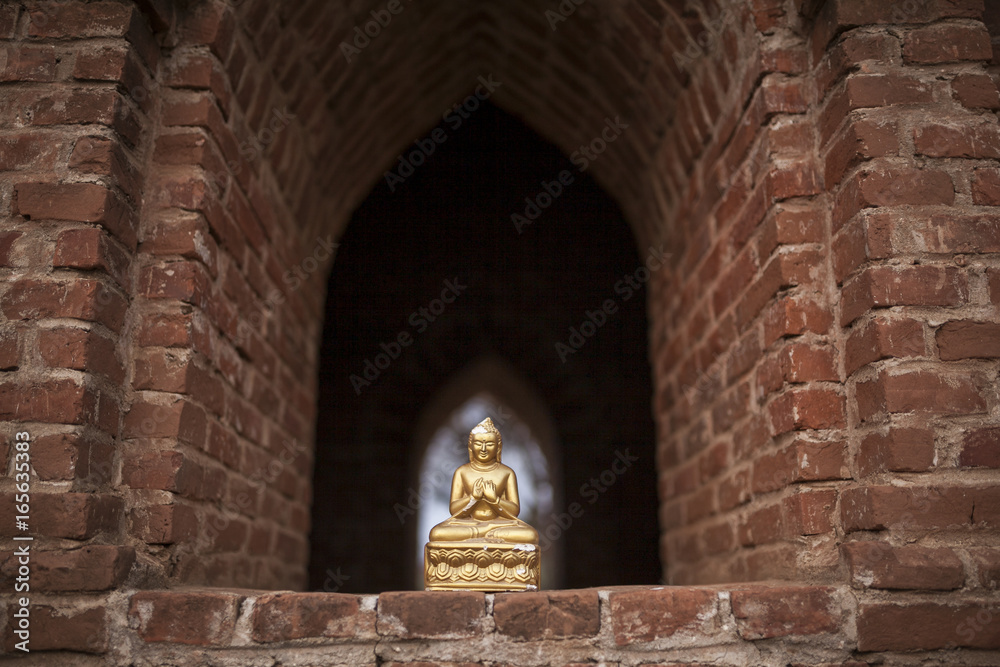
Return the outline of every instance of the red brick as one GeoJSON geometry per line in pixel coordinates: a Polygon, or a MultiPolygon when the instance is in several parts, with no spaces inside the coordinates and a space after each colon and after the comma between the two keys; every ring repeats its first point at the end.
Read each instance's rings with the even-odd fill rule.
{"type": "Polygon", "coordinates": [[[820,114],[820,145],[825,145],[852,110],[895,105],[909,105],[929,103],[933,101],[932,87],[916,77],[903,75],[896,73],[882,73],[861,72],[848,75],[843,88],[832,93],[826,107],[820,114]]]}
{"type": "Polygon", "coordinates": [[[994,81],[988,74],[974,72],[960,74],[955,77],[951,85],[953,94],[965,107],[976,109],[982,108],[991,109],[1000,109],[1000,94],[994,81]]]}
{"type": "Polygon", "coordinates": [[[125,194],[128,200],[134,205],[141,200],[141,191],[143,176],[124,154],[121,142],[104,137],[94,136],[84,136],[76,140],[69,162],[71,168],[86,173],[90,173],[114,177],[114,182],[125,194]]]}
{"type": "MultiPolygon", "coordinates": [[[[124,582],[135,560],[135,548],[122,546],[90,545],[77,549],[50,551],[33,551],[31,557],[31,589],[39,591],[100,591],[116,588],[124,582]]],[[[17,560],[12,551],[0,567],[0,571],[12,578],[16,574],[17,560]]]]}
{"type": "Polygon", "coordinates": [[[781,539],[784,533],[784,526],[782,518],[782,508],[780,502],[766,506],[759,506],[748,513],[738,527],[738,538],[741,546],[750,546],[773,543],[781,539]]]}
{"type": "Polygon", "coordinates": [[[595,589],[580,591],[560,591],[529,593],[499,594],[495,598],[493,614],[497,630],[500,634],[522,641],[538,641],[576,637],[592,637],[597,635],[600,627],[599,600],[595,589]]]}
{"type": "Polygon", "coordinates": [[[0,58],[0,82],[16,82],[20,81],[45,82],[50,82],[54,80],[57,61],[54,47],[50,45],[9,45],[0,48],[3,54],[0,58]]]}
{"type": "Polygon", "coordinates": [[[797,439],[788,446],[771,455],[762,456],[754,462],[753,473],[753,491],[757,493],[773,491],[784,487],[793,482],[812,481],[841,478],[842,474],[844,443],[840,441],[818,442],[801,439],[797,439]]]}
{"type": "Polygon", "coordinates": [[[970,552],[975,569],[978,574],[978,583],[981,588],[996,590],[1000,585],[1000,552],[995,548],[990,548],[971,549],[970,552]]]}
{"type": "Polygon", "coordinates": [[[93,391],[73,380],[65,379],[36,382],[26,385],[9,382],[0,384],[0,420],[73,424],[94,424],[98,416],[98,399],[93,391]]]}
{"type": "Polygon", "coordinates": [[[1000,357],[1000,323],[968,321],[952,321],[946,323],[939,328],[936,339],[939,352],[942,360],[952,360],[972,358],[993,358],[1000,357]]]}
{"type": "Polygon", "coordinates": [[[978,521],[973,512],[974,508],[978,511],[984,504],[995,503],[996,489],[989,487],[953,487],[909,488],[885,486],[873,486],[845,490],[841,495],[841,522],[845,531],[920,528],[944,528],[974,524],[978,521]]]}
{"type": "Polygon", "coordinates": [[[171,544],[191,541],[198,533],[199,524],[197,515],[190,506],[178,504],[157,505],[134,509],[130,512],[130,519],[132,526],[130,533],[149,544],[171,544]]]}
{"type": "Polygon", "coordinates": [[[20,361],[20,349],[19,338],[15,330],[0,333],[0,371],[13,370],[19,367],[20,361]]]}
{"type": "Polygon", "coordinates": [[[832,532],[833,528],[831,521],[831,517],[836,506],[837,494],[834,489],[819,489],[817,490],[802,490],[790,496],[786,496],[782,501],[783,507],[786,536],[793,538],[803,535],[815,535],[832,532]]]}
{"type": "Polygon", "coordinates": [[[899,149],[896,124],[891,121],[878,122],[872,119],[858,119],[851,122],[834,138],[825,159],[824,179],[828,187],[839,182],[846,171],[857,163],[874,158],[896,155],[899,149]]]}
{"type": "Polygon", "coordinates": [[[920,472],[929,470],[933,464],[935,449],[933,432],[925,429],[915,428],[890,427],[885,434],[876,432],[868,435],[861,442],[857,457],[858,472],[864,477],[886,471],[899,472],[920,472]]]}
{"type": "Polygon", "coordinates": [[[204,472],[199,465],[179,451],[156,451],[152,452],[129,452],[125,457],[122,464],[122,483],[134,489],[153,489],[169,491],[192,497],[198,496],[202,486],[204,472]]]}
{"type": "Polygon", "coordinates": [[[127,304],[120,295],[100,281],[84,278],[69,280],[53,281],[24,278],[12,284],[0,300],[0,309],[10,320],[31,320],[50,317],[79,319],[103,324],[113,331],[121,331],[127,304]]]}
{"type": "Polygon", "coordinates": [[[142,402],[135,403],[125,417],[122,436],[129,438],[175,437],[186,443],[200,447],[204,443],[206,432],[206,418],[203,410],[189,401],[181,399],[165,405],[142,402]]]}
{"type": "Polygon", "coordinates": [[[832,214],[833,232],[837,231],[857,213],[867,207],[884,207],[910,205],[953,205],[955,196],[954,185],[948,172],[930,169],[920,169],[884,166],[873,162],[867,164],[848,179],[835,200],[832,214]]]}
{"type": "Polygon", "coordinates": [[[903,56],[906,62],[922,64],[931,64],[969,60],[991,61],[992,51],[990,36],[985,27],[981,23],[969,24],[943,23],[912,29],[903,38],[903,56]]]}
{"type": "Polygon", "coordinates": [[[65,327],[56,329],[43,330],[39,332],[38,346],[41,356],[47,365],[54,368],[66,368],[96,373],[102,375],[114,383],[120,383],[124,376],[124,368],[116,356],[114,342],[92,330],[65,327]]]}
{"type": "Polygon", "coordinates": [[[72,229],[61,233],[57,240],[55,253],[53,259],[53,266],[88,270],[97,269],[103,270],[117,282],[119,286],[127,289],[131,288],[130,267],[130,256],[100,228],[72,229]]]}
{"type": "Polygon", "coordinates": [[[136,627],[139,635],[145,642],[165,642],[207,646],[229,646],[233,637],[238,610],[245,596],[236,593],[207,591],[182,592],[166,591],[140,591],[132,596],[130,601],[129,620],[130,627],[136,627]]]}
{"type": "Polygon", "coordinates": [[[962,374],[946,374],[942,372],[919,371],[899,372],[886,371],[882,373],[865,388],[875,400],[872,404],[861,405],[862,384],[858,384],[859,402],[859,415],[863,421],[883,410],[888,413],[918,413],[942,415],[979,413],[986,410],[986,402],[970,377],[962,374]]]}
{"type": "Polygon", "coordinates": [[[1000,170],[993,168],[978,168],[974,170],[974,175],[972,181],[972,197],[975,204],[991,206],[1000,206],[1000,170]]]}
{"type": "Polygon", "coordinates": [[[959,125],[950,125],[935,123],[924,123],[912,130],[915,150],[917,154],[933,157],[976,158],[1000,158],[1000,130],[995,122],[979,122],[966,119],[959,125]]]}
{"type": "Polygon", "coordinates": [[[277,593],[263,596],[255,601],[251,624],[251,635],[254,641],[266,643],[318,637],[360,640],[365,639],[375,639],[375,611],[362,609],[360,596],[335,593],[277,593]]]}
{"type": "Polygon", "coordinates": [[[12,266],[13,252],[14,246],[18,239],[22,237],[23,233],[19,231],[7,231],[5,232],[0,232],[0,267],[7,267],[12,266]]]}
{"type": "Polygon", "coordinates": [[[397,637],[405,639],[428,638],[457,638],[478,636],[481,626],[485,619],[485,598],[483,593],[462,591],[443,594],[436,592],[400,592],[384,593],[379,596],[377,626],[379,635],[397,637]]]}
{"type": "Polygon", "coordinates": [[[716,591],[688,588],[665,587],[657,590],[612,591],[609,596],[613,635],[617,646],[624,646],[642,642],[646,643],[670,637],[681,631],[710,633],[713,629],[717,615],[716,591]]]}
{"type": "Polygon", "coordinates": [[[969,290],[966,277],[958,268],[926,265],[903,266],[879,266],[869,267],[845,283],[842,293],[842,304],[841,325],[846,326],[871,308],[898,306],[959,306],[968,298],[969,290]]]}
{"type": "Polygon", "coordinates": [[[987,427],[968,431],[963,434],[958,464],[962,467],[979,467],[1000,468],[1000,427],[987,427]]]}
{"type": "MultiPolygon", "coordinates": [[[[88,539],[102,532],[117,533],[122,512],[123,503],[120,498],[108,495],[84,493],[46,493],[34,492],[31,497],[31,534],[70,539],[88,539]]],[[[8,504],[13,502],[14,494],[4,494],[3,498],[6,516],[13,516],[14,512],[8,504]]],[[[10,535],[14,527],[0,527],[3,534],[10,535]]]]}
{"type": "Polygon", "coordinates": [[[852,330],[847,341],[845,369],[847,375],[851,375],[864,365],[888,358],[920,357],[926,355],[926,345],[924,339],[923,323],[917,320],[899,319],[890,320],[879,315],[863,325],[852,330]]]}
{"type": "Polygon", "coordinates": [[[59,156],[59,145],[49,133],[39,132],[23,132],[15,135],[0,137],[0,167],[5,171],[28,170],[54,170],[56,161],[59,156]]]}
{"type": "Polygon", "coordinates": [[[777,435],[793,430],[842,428],[845,424],[845,398],[832,389],[804,388],[789,390],[774,399],[768,406],[768,412],[771,423],[772,432],[777,435]]]}
{"type": "Polygon", "coordinates": [[[112,191],[100,185],[89,183],[20,183],[15,186],[16,205],[15,213],[34,220],[63,220],[98,223],[106,228],[129,248],[135,248],[137,223],[133,214],[112,191]]]}
{"type": "Polygon", "coordinates": [[[33,440],[31,452],[32,466],[39,479],[49,481],[79,479],[96,488],[110,481],[114,470],[114,446],[105,441],[94,438],[91,434],[62,433],[37,437],[33,440]]]}
{"type": "Polygon", "coordinates": [[[963,587],[965,578],[962,562],[952,550],[947,548],[931,548],[913,545],[895,547],[883,541],[850,542],[843,547],[854,583],[868,588],[926,590],[951,590],[963,587]]]}
{"type": "Polygon", "coordinates": [[[731,594],[731,603],[740,636],[745,639],[754,640],[797,635],[812,635],[837,632],[840,628],[842,621],[839,605],[834,597],[834,589],[825,587],[803,586],[761,586],[735,588],[731,594]]]}
{"type": "Polygon", "coordinates": [[[857,625],[859,651],[907,651],[962,647],[986,649],[1000,649],[1000,623],[989,622],[995,618],[996,606],[980,602],[939,603],[935,602],[915,602],[900,604],[889,602],[860,604],[857,625]]]}
{"type": "Polygon", "coordinates": [[[189,261],[168,262],[161,266],[148,266],[140,274],[139,287],[143,295],[152,299],[177,299],[204,308],[210,304],[211,289],[209,273],[201,262],[189,261]]]}
{"type": "MultiPolygon", "coordinates": [[[[52,651],[70,651],[95,654],[105,653],[108,649],[109,631],[106,608],[102,606],[81,609],[77,607],[54,607],[50,605],[33,602],[30,607],[30,643],[29,647],[32,652],[52,651]]],[[[4,640],[5,648],[13,654],[15,639],[14,633],[7,633],[4,640]]],[[[13,627],[14,605],[7,605],[7,627],[13,627]]]]}
{"type": "Polygon", "coordinates": [[[798,335],[808,332],[823,334],[828,332],[832,321],[832,316],[829,310],[816,302],[805,298],[793,296],[780,297],[767,308],[764,318],[765,336],[763,343],[765,348],[778,339],[785,336],[798,335]]]}

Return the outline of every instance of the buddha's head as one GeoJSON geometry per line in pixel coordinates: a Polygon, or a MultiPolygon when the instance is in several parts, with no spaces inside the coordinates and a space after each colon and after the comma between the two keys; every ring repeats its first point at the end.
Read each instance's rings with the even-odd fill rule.
{"type": "Polygon", "coordinates": [[[488,464],[495,460],[500,461],[502,449],[502,436],[488,417],[471,430],[468,443],[470,462],[481,464],[488,464]]]}

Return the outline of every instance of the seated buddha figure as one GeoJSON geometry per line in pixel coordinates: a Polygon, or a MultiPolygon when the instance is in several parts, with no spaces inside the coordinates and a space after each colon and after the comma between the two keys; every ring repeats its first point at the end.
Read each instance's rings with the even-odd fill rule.
{"type": "Polygon", "coordinates": [[[502,437],[490,418],[486,418],[471,431],[468,439],[469,463],[459,466],[453,477],[449,508],[452,516],[432,528],[429,537],[431,542],[452,542],[469,541],[526,544],[538,545],[538,535],[534,528],[517,518],[520,508],[516,477],[513,470],[500,462],[502,449],[502,437]]]}

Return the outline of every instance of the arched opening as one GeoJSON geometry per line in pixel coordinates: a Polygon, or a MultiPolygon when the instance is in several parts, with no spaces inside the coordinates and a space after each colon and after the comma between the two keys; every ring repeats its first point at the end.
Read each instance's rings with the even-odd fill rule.
{"type": "Polygon", "coordinates": [[[646,260],[637,253],[635,238],[617,206],[577,165],[510,115],[485,102],[457,129],[444,123],[426,134],[447,133],[429,156],[401,182],[384,178],[354,215],[341,240],[329,280],[320,370],[309,586],[316,591],[373,592],[413,587],[415,526],[395,509],[406,505],[422,459],[420,421],[434,398],[460,373],[484,357],[504,359],[545,400],[558,444],[553,457],[562,476],[553,494],[579,506],[579,515],[556,536],[567,557],[563,582],[567,587],[657,582],[659,577],[655,452],[644,284],[624,287],[646,260]],[[517,227],[511,218],[563,177],[562,189],[527,226],[517,227]]]}

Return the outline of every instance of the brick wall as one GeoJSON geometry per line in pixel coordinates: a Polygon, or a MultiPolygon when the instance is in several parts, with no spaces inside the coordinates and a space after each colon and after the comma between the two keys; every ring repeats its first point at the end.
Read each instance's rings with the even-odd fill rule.
{"type": "MultiPolygon", "coordinates": [[[[619,202],[641,245],[664,241],[676,263],[656,277],[649,303],[665,578],[673,585],[791,579],[803,593],[739,586],[605,595],[598,623],[577,631],[574,611],[552,633],[582,637],[573,659],[628,664],[665,660],[678,625],[707,624],[705,645],[733,647],[735,657],[697,651],[668,657],[737,663],[893,661],[897,651],[922,651],[913,658],[969,664],[997,659],[995,591],[998,579],[998,354],[1000,147],[992,40],[1000,20],[981,0],[679,2],[567,3],[556,23],[533,3],[409,5],[349,64],[337,42],[379,9],[324,2],[74,2],[9,2],[0,7],[0,369],[0,422],[32,434],[33,612],[39,647],[106,654],[110,663],[184,652],[155,642],[210,628],[209,648],[241,643],[232,655],[271,649],[252,629],[260,593],[209,592],[190,599],[147,590],[182,584],[298,589],[305,579],[318,338],[329,242],[395,155],[486,73],[504,82],[495,100],[570,154],[598,134],[606,117],[620,115],[632,127],[593,167],[594,176],[619,202]],[[767,599],[779,596],[791,634],[769,630],[767,599]],[[180,631],[159,626],[162,612],[191,625],[180,631]],[[649,637],[615,636],[616,628],[645,628],[649,637]]],[[[360,637],[390,636],[403,661],[453,660],[430,642],[413,651],[393,641],[442,634],[439,627],[412,631],[379,611],[441,599],[387,594],[380,598],[321,598],[360,637]]],[[[449,613],[483,619],[477,632],[520,632],[502,619],[520,603],[463,595],[449,613]]],[[[0,502],[12,507],[14,461],[10,437],[3,440],[0,502]]],[[[547,639],[533,635],[509,660],[529,663],[547,639]]],[[[276,636],[281,641],[323,634],[310,627],[276,636]]],[[[8,585],[17,567],[7,550],[1,569],[8,585]]]]}

